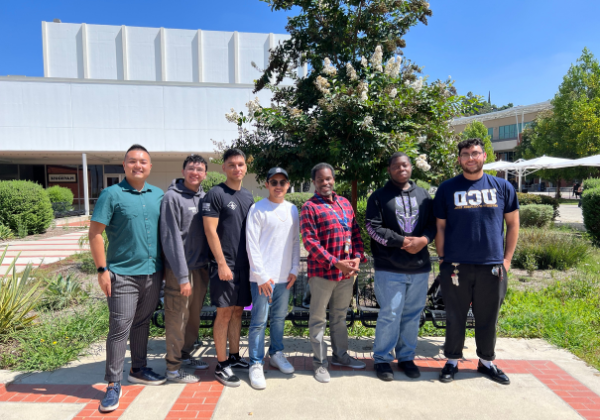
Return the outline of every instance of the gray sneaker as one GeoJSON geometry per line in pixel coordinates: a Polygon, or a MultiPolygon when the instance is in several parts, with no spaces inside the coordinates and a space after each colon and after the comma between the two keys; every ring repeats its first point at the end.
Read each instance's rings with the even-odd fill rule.
{"type": "Polygon", "coordinates": [[[346,352],[343,357],[339,360],[334,354],[331,364],[336,366],[340,366],[347,367],[354,369],[363,369],[367,366],[365,363],[357,359],[352,357],[346,352]]]}
{"type": "Polygon", "coordinates": [[[191,358],[183,360],[181,360],[182,367],[201,370],[205,370],[208,369],[209,365],[200,358],[189,357],[191,358]]]}
{"type": "Polygon", "coordinates": [[[193,375],[187,373],[180,369],[176,375],[168,371],[166,373],[166,377],[169,382],[188,384],[200,382],[199,378],[193,375]]]}
{"type": "Polygon", "coordinates": [[[325,367],[320,367],[316,370],[315,371],[314,376],[317,381],[323,383],[329,383],[330,381],[330,375],[328,371],[325,367]]]}

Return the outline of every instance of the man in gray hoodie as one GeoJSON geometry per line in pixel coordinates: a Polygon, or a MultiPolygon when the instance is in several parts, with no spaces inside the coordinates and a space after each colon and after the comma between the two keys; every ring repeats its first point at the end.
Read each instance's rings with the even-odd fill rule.
{"type": "Polygon", "coordinates": [[[166,267],[165,278],[165,311],[167,380],[178,383],[194,383],[200,381],[196,376],[183,372],[182,365],[195,369],[208,369],[207,363],[190,355],[198,335],[201,311],[209,280],[208,267],[208,247],[203,225],[202,216],[199,212],[202,199],[205,195],[201,183],[206,178],[207,162],[202,156],[192,154],[184,160],[182,173],[184,178],[175,179],[164,196],[161,208],[160,233],[162,247],[164,251],[166,267]]]}

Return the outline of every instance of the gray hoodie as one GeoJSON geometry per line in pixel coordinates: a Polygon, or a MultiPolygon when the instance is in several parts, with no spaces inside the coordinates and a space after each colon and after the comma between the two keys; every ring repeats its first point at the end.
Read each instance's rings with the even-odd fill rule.
{"type": "Polygon", "coordinates": [[[185,187],[183,179],[175,179],[164,196],[161,206],[160,228],[161,242],[167,268],[171,268],[181,285],[188,282],[189,270],[200,268],[208,263],[208,246],[203,227],[202,216],[200,211],[202,198],[206,195],[202,188],[195,192],[185,187]]]}

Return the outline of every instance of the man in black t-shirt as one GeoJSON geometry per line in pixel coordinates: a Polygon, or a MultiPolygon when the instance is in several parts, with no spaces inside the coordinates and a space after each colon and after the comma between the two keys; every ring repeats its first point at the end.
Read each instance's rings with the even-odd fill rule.
{"type": "Polygon", "coordinates": [[[224,153],[222,169],[227,176],[226,182],[213,187],[207,194],[202,203],[202,213],[205,231],[210,249],[209,256],[210,294],[213,306],[217,306],[217,314],[213,328],[213,334],[218,362],[215,371],[215,378],[225,386],[237,387],[241,384],[239,378],[233,374],[232,368],[249,368],[249,363],[239,355],[239,344],[243,307],[251,304],[251,296],[249,278],[249,263],[246,248],[246,219],[249,209],[254,203],[252,194],[242,187],[242,180],[247,171],[244,153],[237,149],[230,149],[224,153]],[[230,354],[227,359],[226,352],[228,338],[230,354]]]}

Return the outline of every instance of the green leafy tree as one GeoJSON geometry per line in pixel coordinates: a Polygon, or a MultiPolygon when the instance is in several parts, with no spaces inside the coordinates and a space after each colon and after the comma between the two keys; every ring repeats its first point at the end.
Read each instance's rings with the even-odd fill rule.
{"type": "Polygon", "coordinates": [[[307,180],[312,166],[325,160],[335,167],[337,180],[351,183],[353,204],[356,204],[357,190],[379,185],[386,180],[387,158],[395,151],[405,151],[415,162],[414,177],[436,183],[456,173],[456,136],[449,128],[446,122],[462,113],[462,98],[457,95],[451,80],[430,82],[418,76],[422,69],[408,60],[402,60],[402,49],[405,45],[404,36],[412,26],[420,21],[426,23],[431,13],[428,3],[422,0],[319,0],[263,0],[271,5],[272,11],[298,8],[299,14],[289,20],[287,28],[292,37],[272,50],[269,64],[261,78],[256,81],[256,91],[266,88],[273,92],[273,100],[269,107],[264,107],[255,100],[247,104],[248,112],[233,111],[226,116],[229,121],[238,125],[239,135],[233,144],[248,153],[250,170],[256,173],[259,180],[264,179],[269,168],[279,164],[287,169],[293,182],[307,180]],[[298,63],[306,63],[311,72],[305,77],[299,77],[293,72],[298,63]],[[293,79],[293,86],[278,86],[285,76],[293,79]]]}
{"type": "MultiPolygon", "coordinates": [[[[485,163],[491,163],[496,161],[494,151],[491,140],[491,136],[489,136],[487,128],[484,124],[479,121],[473,121],[466,126],[464,130],[461,134],[461,139],[464,140],[472,138],[479,138],[483,141],[484,145],[484,150],[487,155],[485,163]]],[[[494,176],[498,173],[495,171],[486,171],[484,172],[494,176]]]]}
{"type": "Polygon", "coordinates": [[[463,100],[465,108],[464,113],[465,116],[481,115],[493,112],[500,111],[514,107],[513,103],[509,103],[503,106],[498,106],[489,102],[484,100],[483,96],[478,95],[474,95],[472,92],[468,92],[465,96],[463,100]]]}

